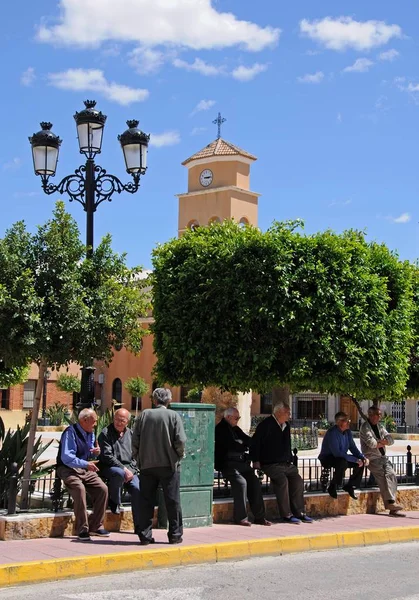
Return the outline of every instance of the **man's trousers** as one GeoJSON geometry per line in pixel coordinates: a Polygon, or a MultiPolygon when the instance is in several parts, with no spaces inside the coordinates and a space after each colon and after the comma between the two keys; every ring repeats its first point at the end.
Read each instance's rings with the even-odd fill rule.
{"type": "Polygon", "coordinates": [[[248,462],[227,461],[222,470],[223,477],[230,482],[234,501],[234,521],[237,523],[247,518],[247,497],[255,520],[265,519],[265,511],[263,498],[261,484],[253,469],[248,462]]]}
{"type": "Polygon", "coordinates": [[[137,532],[141,540],[146,539],[151,540],[152,523],[156,501],[156,495],[159,484],[161,484],[168,518],[168,537],[169,541],[181,538],[183,534],[182,512],[180,502],[180,469],[174,471],[169,467],[157,467],[148,469],[141,469],[140,474],[139,519],[139,526],[137,532]]]}
{"type": "Polygon", "coordinates": [[[354,488],[359,488],[361,484],[364,467],[359,465],[355,462],[350,462],[343,458],[339,458],[332,456],[328,456],[320,461],[322,466],[328,468],[334,468],[334,475],[330,483],[338,487],[342,486],[346,469],[353,469],[347,485],[354,488]]]}
{"type": "Polygon", "coordinates": [[[369,470],[374,476],[379,487],[384,504],[386,508],[390,508],[389,499],[393,504],[396,500],[397,486],[397,478],[390,461],[385,455],[380,458],[371,460],[368,466],[369,470]]]}
{"type": "Polygon", "coordinates": [[[262,469],[270,479],[273,487],[279,509],[279,513],[282,518],[292,515],[298,517],[305,513],[304,495],[304,484],[296,466],[291,463],[275,463],[273,464],[261,464],[262,469]]]}
{"type": "Polygon", "coordinates": [[[94,532],[103,527],[103,523],[107,506],[108,494],[108,488],[96,472],[89,471],[81,468],[73,469],[63,465],[58,467],[56,471],[59,478],[61,478],[74,502],[75,528],[77,535],[83,532],[94,532]],[[87,514],[86,496],[86,490],[92,499],[93,511],[89,518],[87,514]]]}
{"type": "Polygon", "coordinates": [[[109,499],[116,505],[120,505],[122,488],[125,487],[129,494],[131,499],[132,515],[135,530],[139,527],[139,507],[140,485],[138,476],[136,475],[128,482],[125,481],[125,473],[123,469],[119,467],[101,467],[100,473],[108,480],[109,499]]]}

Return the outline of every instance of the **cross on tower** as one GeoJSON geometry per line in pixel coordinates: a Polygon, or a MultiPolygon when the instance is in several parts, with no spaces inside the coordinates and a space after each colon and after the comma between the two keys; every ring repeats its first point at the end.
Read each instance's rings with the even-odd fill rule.
{"type": "Polygon", "coordinates": [[[217,138],[218,140],[221,136],[221,126],[226,120],[224,117],[223,119],[220,112],[219,112],[217,117],[213,122],[214,125],[215,123],[218,127],[218,133],[217,138]]]}

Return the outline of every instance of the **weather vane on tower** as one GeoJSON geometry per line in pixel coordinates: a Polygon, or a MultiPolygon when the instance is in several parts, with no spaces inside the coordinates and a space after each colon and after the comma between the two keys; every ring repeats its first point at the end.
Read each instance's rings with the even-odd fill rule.
{"type": "Polygon", "coordinates": [[[226,120],[224,117],[223,119],[220,112],[219,112],[217,117],[213,122],[214,125],[215,123],[218,127],[218,133],[217,138],[218,140],[221,136],[221,126],[226,120]]]}

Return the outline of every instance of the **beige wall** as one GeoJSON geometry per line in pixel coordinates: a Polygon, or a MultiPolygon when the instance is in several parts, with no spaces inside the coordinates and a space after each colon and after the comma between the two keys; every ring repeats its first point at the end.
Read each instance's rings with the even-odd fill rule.
{"type": "Polygon", "coordinates": [[[219,187],[233,185],[248,190],[250,189],[250,165],[237,160],[217,161],[213,162],[209,159],[207,164],[200,164],[189,168],[188,173],[188,192],[200,191],[214,187],[219,187]],[[200,174],[205,169],[210,169],[213,173],[213,181],[209,187],[204,189],[199,180],[200,174]]]}
{"type": "Polygon", "coordinates": [[[204,193],[201,195],[186,195],[179,198],[179,217],[178,226],[180,235],[190,225],[191,221],[195,221],[201,226],[207,226],[212,219],[217,217],[222,221],[226,219],[234,218],[238,223],[244,216],[250,224],[257,225],[258,219],[258,196],[250,192],[226,189],[219,191],[215,190],[210,193],[204,193]]]}

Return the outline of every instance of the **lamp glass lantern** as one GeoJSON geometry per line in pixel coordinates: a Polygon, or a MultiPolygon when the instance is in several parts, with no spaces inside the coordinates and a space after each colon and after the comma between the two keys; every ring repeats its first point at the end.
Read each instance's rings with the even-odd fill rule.
{"type": "Polygon", "coordinates": [[[150,136],[138,129],[139,120],[128,120],[127,123],[129,129],[122,134],[118,136],[123,151],[127,173],[134,175],[140,175],[145,174],[147,167],[147,155],[150,136]]]}
{"type": "Polygon", "coordinates": [[[103,113],[95,109],[96,103],[95,101],[86,100],[84,103],[86,108],[82,111],[75,113],[74,118],[76,122],[78,139],[80,152],[91,158],[101,152],[101,148],[103,135],[104,126],[107,118],[103,113]]]}
{"type": "Polygon", "coordinates": [[[29,138],[32,148],[33,161],[35,174],[45,177],[55,176],[55,174],[58,161],[59,149],[62,140],[51,131],[52,124],[48,122],[41,122],[41,131],[40,131],[29,138]]]}

